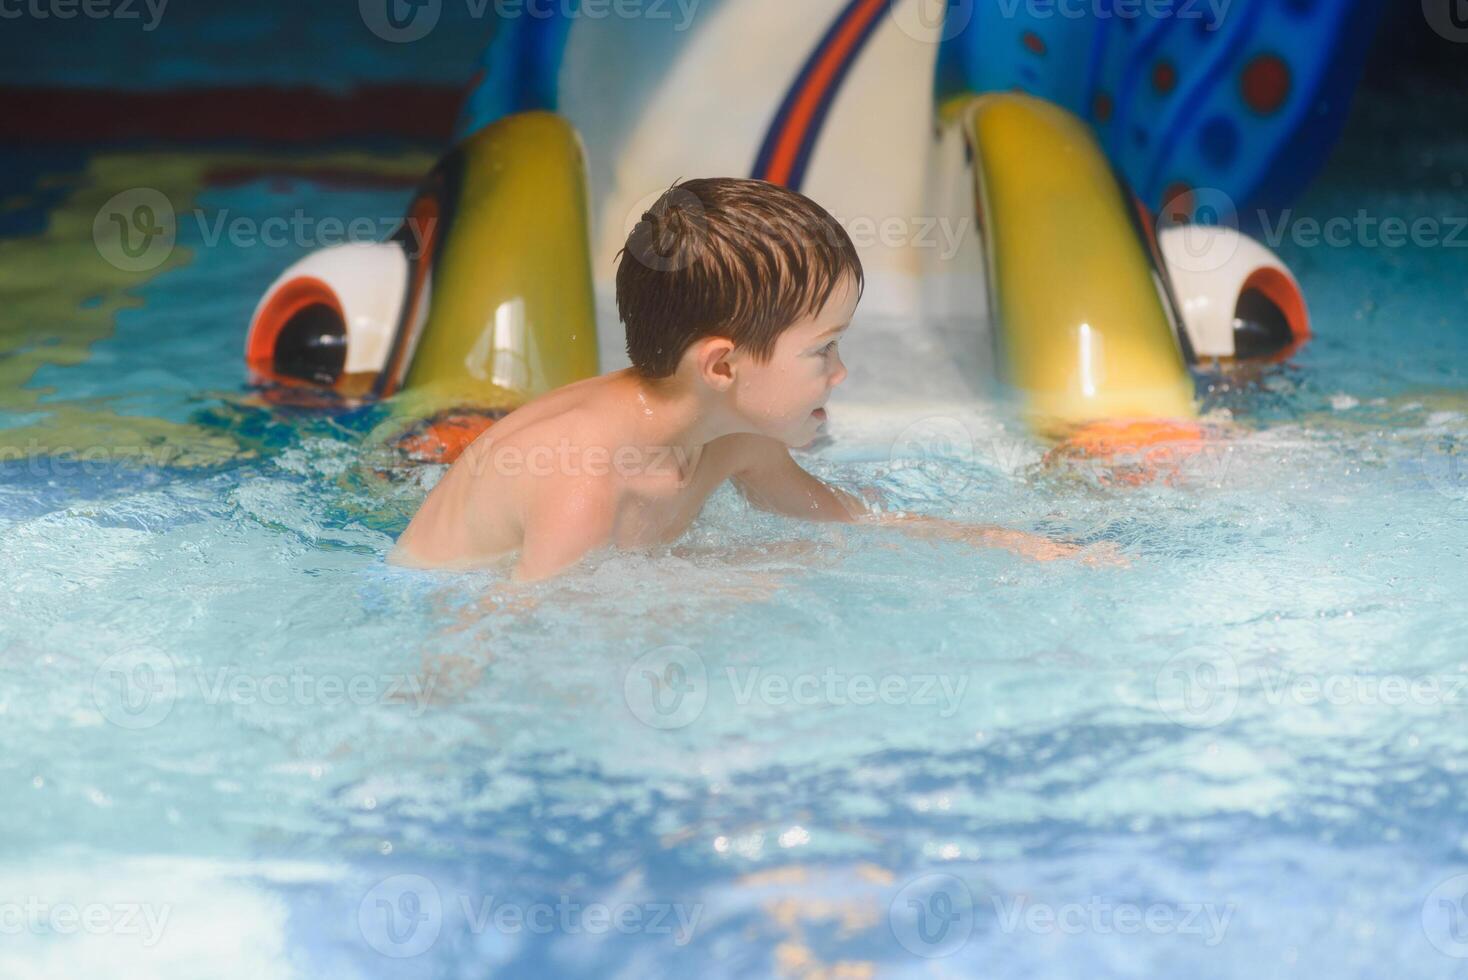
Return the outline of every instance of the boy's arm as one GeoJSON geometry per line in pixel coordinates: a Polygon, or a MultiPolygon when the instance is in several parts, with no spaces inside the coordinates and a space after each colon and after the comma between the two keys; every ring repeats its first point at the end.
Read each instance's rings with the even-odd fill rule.
{"type": "Polygon", "coordinates": [[[885,526],[895,526],[921,538],[956,541],[977,546],[1002,548],[1018,555],[1040,561],[1049,561],[1066,558],[1076,558],[1088,565],[1129,565],[1112,541],[1086,546],[1057,540],[1044,536],[993,525],[969,524],[934,516],[901,514],[872,514],[870,520],[885,526]]]}
{"type": "Polygon", "coordinates": [[[774,439],[750,435],[744,442],[733,478],[740,491],[754,507],[777,514],[820,522],[853,522],[864,518],[867,508],[853,496],[830,486],[807,472],[795,462],[786,446],[774,439]]]}
{"type": "Polygon", "coordinates": [[[580,561],[587,553],[608,543],[613,533],[616,509],[615,498],[604,479],[584,478],[577,480],[546,481],[546,486],[537,486],[526,508],[522,547],[513,575],[516,581],[532,581],[550,577],[580,561]]]}
{"type": "Polygon", "coordinates": [[[1044,561],[1076,556],[1089,564],[1126,564],[1111,543],[1085,547],[995,525],[978,525],[924,515],[896,514],[874,511],[860,498],[830,486],[805,471],[792,458],[787,448],[776,440],[763,438],[750,442],[733,480],[753,506],[783,515],[817,521],[856,522],[895,527],[922,538],[958,541],[978,546],[1003,548],[1021,556],[1044,561]]]}

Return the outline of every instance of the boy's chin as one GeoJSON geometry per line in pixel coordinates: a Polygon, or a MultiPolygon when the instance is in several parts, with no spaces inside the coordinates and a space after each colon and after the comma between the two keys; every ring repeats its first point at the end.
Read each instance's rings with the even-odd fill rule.
{"type": "Polygon", "coordinates": [[[765,424],[753,428],[762,435],[775,440],[792,449],[799,449],[807,447],[818,441],[822,434],[825,418],[811,413],[797,422],[789,423],[776,427],[765,424]]]}
{"type": "Polygon", "coordinates": [[[814,420],[809,420],[785,437],[780,438],[791,449],[803,449],[809,447],[819,440],[823,431],[823,426],[814,420]]]}

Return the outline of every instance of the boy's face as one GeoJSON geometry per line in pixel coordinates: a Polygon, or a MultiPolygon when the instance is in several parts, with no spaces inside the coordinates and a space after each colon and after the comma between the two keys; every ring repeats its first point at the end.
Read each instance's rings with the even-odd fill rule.
{"type": "Polygon", "coordinates": [[[812,443],[826,417],[824,406],[833,389],[847,376],[836,344],[849,325],[859,300],[854,277],[847,276],[837,285],[822,310],[790,326],[778,338],[770,359],[762,364],[746,354],[742,357],[733,392],[735,408],[756,431],[797,448],[812,443]]]}

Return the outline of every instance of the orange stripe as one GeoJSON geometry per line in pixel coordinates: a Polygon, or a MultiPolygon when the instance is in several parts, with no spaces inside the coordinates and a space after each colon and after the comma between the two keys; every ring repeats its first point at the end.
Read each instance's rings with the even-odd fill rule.
{"type": "Polygon", "coordinates": [[[800,147],[813,116],[839,68],[846,59],[875,14],[886,4],[887,0],[868,0],[865,6],[844,24],[833,42],[824,52],[794,104],[785,129],[780,138],[768,172],[768,179],[775,183],[783,184],[787,183],[800,147]]]}
{"type": "Polygon", "coordinates": [[[263,308],[248,333],[246,356],[248,366],[260,374],[273,376],[275,348],[280,335],[296,314],[314,305],[324,305],[332,309],[345,325],[346,319],[340,302],[332,287],[318,277],[302,276],[289,281],[279,288],[263,308]]]}
{"type": "Polygon", "coordinates": [[[421,252],[414,266],[414,276],[409,285],[408,304],[402,313],[399,332],[408,332],[407,336],[398,338],[390,362],[385,365],[380,380],[383,386],[379,397],[389,397],[398,391],[405,379],[408,367],[404,362],[414,341],[412,336],[423,299],[424,285],[431,270],[437,251],[437,223],[440,217],[439,201],[429,193],[412,203],[406,222],[415,222],[414,231],[420,243],[421,252]]]}

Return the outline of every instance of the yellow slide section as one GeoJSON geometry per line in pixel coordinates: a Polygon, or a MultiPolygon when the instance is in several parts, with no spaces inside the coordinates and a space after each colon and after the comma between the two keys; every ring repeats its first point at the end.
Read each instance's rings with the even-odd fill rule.
{"type": "Polygon", "coordinates": [[[485,390],[488,385],[527,398],[599,373],[588,229],[585,165],[580,141],[570,123],[553,113],[533,112],[511,116],[476,133],[456,149],[444,202],[445,236],[437,243],[429,315],[407,379],[407,388],[429,387],[440,396],[485,390]]]}
{"type": "Polygon", "coordinates": [[[1001,364],[1007,380],[1020,394],[1028,417],[1039,431],[1058,435],[1095,420],[1194,419],[1193,385],[1176,337],[1156,266],[1140,236],[1128,193],[1122,188],[1088,127],[1078,118],[1049,102],[1016,93],[976,96],[948,107],[960,122],[973,153],[980,226],[983,230],[991,311],[1002,351],[1001,364]]]}

